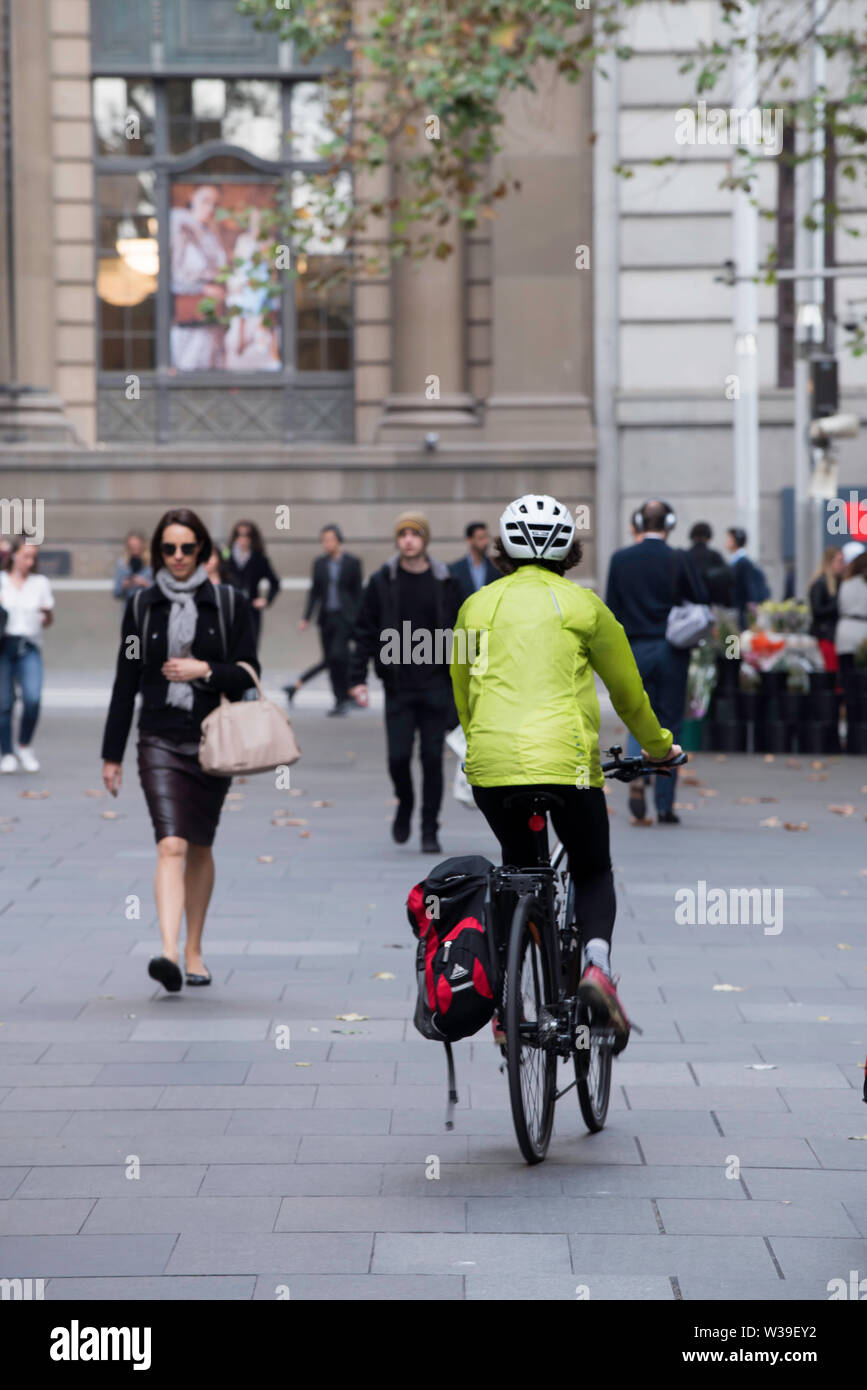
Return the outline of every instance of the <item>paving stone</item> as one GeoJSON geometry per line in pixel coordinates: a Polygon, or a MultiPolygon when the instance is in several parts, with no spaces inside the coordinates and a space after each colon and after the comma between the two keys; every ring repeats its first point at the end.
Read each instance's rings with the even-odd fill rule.
{"type": "Polygon", "coordinates": [[[74,1234],[81,1229],[93,1205],[92,1201],[67,1199],[48,1200],[38,1199],[21,1200],[17,1197],[0,1202],[0,1236],[50,1235],[74,1234]]]}
{"type": "Polygon", "coordinates": [[[173,1235],[131,1235],[119,1240],[115,1236],[78,1234],[74,1236],[0,1236],[0,1267],[15,1272],[14,1278],[48,1278],[53,1275],[91,1275],[162,1274],[176,1241],[173,1235]]]}
{"type": "MultiPolygon", "coordinates": [[[[696,1272],[706,1276],[709,1262],[712,1258],[714,1273],[724,1278],[770,1276],[774,1271],[773,1261],[763,1240],[759,1236],[729,1235],[715,1237],[710,1244],[706,1235],[624,1234],[615,1241],[604,1235],[575,1235],[570,1237],[574,1271],[580,1282],[587,1282],[591,1271],[609,1275],[663,1274],[680,1279],[685,1273],[696,1272]]],[[[728,1208],[742,1204],[725,1203],[728,1208]]]]}
{"type": "Polygon", "coordinates": [[[474,1197],[467,1202],[467,1230],[482,1232],[521,1232],[534,1233],[557,1232],[582,1232],[637,1233],[657,1231],[658,1227],[650,1200],[638,1198],[570,1197],[474,1197]]]}
{"type": "Polygon", "coordinates": [[[93,1206],[84,1228],[86,1233],[115,1233],[119,1234],[157,1232],[269,1232],[273,1230],[280,1203],[277,1197],[202,1197],[150,1196],[137,1194],[124,1197],[100,1197],[93,1206]]]}
{"type": "Polygon", "coordinates": [[[858,1228],[839,1201],[791,1201],[753,1200],[742,1203],[705,1199],[698,1201],[663,1198],[657,1204],[666,1234],[716,1234],[807,1235],[843,1236],[858,1234],[858,1228]]]}
{"type": "Polygon", "coordinates": [[[320,1165],[260,1164],[245,1163],[236,1165],[214,1164],[208,1169],[199,1189],[199,1196],[277,1196],[282,1197],[361,1196],[377,1196],[382,1182],[382,1168],[369,1164],[324,1164],[320,1165]]]}
{"type": "Polygon", "coordinates": [[[466,1228],[465,1202],[439,1195],[436,1185],[430,1182],[427,1194],[417,1197],[390,1196],[386,1197],[369,1196],[285,1197],[282,1203],[275,1227],[276,1231],[389,1231],[464,1232],[466,1228]]]}
{"type": "Polygon", "coordinates": [[[30,1170],[16,1193],[18,1197],[35,1198],[67,1197],[72,1198],[96,1198],[111,1195],[126,1196],[133,1190],[140,1196],[193,1196],[200,1189],[206,1170],[202,1165],[155,1166],[146,1164],[141,1167],[138,1178],[127,1177],[128,1165],[124,1164],[83,1167],[35,1167],[30,1170]]]}
{"type": "Polygon", "coordinates": [[[536,1273],[566,1273],[569,1268],[569,1250],[567,1237],[563,1235],[487,1234],[409,1234],[385,1233],[376,1235],[371,1271],[375,1273],[408,1274],[432,1273],[443,1274],[474,1272],[488,1276],[495,1275],[514,1280],[517,1270],[531,1269],[536,1273]]]}
{"type": "Polygon", "coordinates": [[[579,1284],[573,1274],[538,1274],[533,1270],[523,1271],[520,1281],[516,1281],[505,1275],[499,1277],[468,1273],[466,1277],[466,1297],[471,1300],[544,1301],[611,1301],[624,1302],[647,1301],[661,1302],[673,1300],[675,1296],[670,1279],[660,1275],[636,1276],[586,1275],[579,1284]]]}
{"type": "Polygon", "coordinates": [[[141,1302],[160,1301],[246,1301],[252,1297],[255,1284],[253,1276],[215,1276],[184,1277],[175,1276],[156,1277],[128,1276],[112,1278],[50,1278],[45,1287],[45,1301],[129,1301],[141,1302]]]}
{"type": "Polygon", "coordinates": [[[199,1063],[179,1062],[143,1062],[115,1063],[102,1066],[94,1080],[97,1086],[157,1086],[164,1087],[173,1092],[176,1087],[236,1086],[245,1083],[249,1069],[245,1062],[199,1063]]]}
{"type": "Polygon", "coordinates": [[[463,1282],[460,1276],[391,1276],[382,1274],[368,1275],[313,1275],[295,1274],[286,1277],[285,1284],[277,1283],[274,1276],[258,1278],[254,1296],[255,1300],[273,1300],[277,1296],[275,1290],[287,1287],[292,1301],[356,1302],[361,1301],[421,1301],[433,1303],[464,1299],[463,1282]]]}
{"type": "Polygon", "coordinates": [[[811,1148],[805,1140],[796,1138],[740,1138],[736,1141],[728,1136],[721,1136],[717,1139],[692,1138],[667,1141],[661,1136],[651,1136],[642,1141],[642,1149],[649,1165],[718,1165],[723,1168],[732,1154],[736,1155],[742,1167],[775,1165],[781,1168],[817,1168],[819,1164],[811,1148]]]}
{"type": "Polygon", "coordinates": [[[245,1235],[229,1232],[211,1233],[182,1233],[178,1239],[166,1269],[167,1274],[228,1273],[240,1274],[259,1273],[289,1274],[364,1273],[370,1268],[373,1234],[351,1233],[306,1233],[245,1235]]]}

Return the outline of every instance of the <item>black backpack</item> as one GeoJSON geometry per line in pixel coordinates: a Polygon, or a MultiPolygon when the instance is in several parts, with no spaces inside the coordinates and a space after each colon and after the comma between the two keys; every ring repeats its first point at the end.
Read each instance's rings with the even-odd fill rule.
{"type": "Polygon", "coordinates": [[[480,855],[451,858],[436,866],[426,879],[414,886],[407,897],[407,916],[418,943],[416,959],[417,999],[413,1024],[424,1037],[445,1043],[449,1077],[449,1096],[446,1127],[452,1128],[452,1112],[457,1098],[451,1043],[480,1031],[494,1013],[494,987],[493,954],[489,930],[491,862],[480,855]]]}

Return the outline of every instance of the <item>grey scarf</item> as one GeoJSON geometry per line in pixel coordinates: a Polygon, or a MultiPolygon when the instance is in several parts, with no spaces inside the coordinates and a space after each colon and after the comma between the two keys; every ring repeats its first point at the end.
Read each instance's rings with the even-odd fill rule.
{"type": "MultiPolygon", "coordinates": [[[[167,658],[189,658],[196,630],[198,612],[194,594],[207,577],[204,565],[200,564],[188,580],[178,582],[164,566],[157,573],[155,582],[171,603],[168,626],[167,658]]],[[[193,688],[189,682],[169,681],[166,700],[167,705],[190,711],[193,706],[193,688]]]]}

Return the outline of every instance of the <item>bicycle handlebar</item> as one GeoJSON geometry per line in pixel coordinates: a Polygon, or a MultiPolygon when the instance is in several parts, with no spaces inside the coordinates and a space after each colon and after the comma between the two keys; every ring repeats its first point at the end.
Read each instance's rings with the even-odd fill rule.
{"type": "Polygon", "coordinates": [[[613,756],[612,761],[601,764],[601,770],[605,776],[624,782],[629,782],[639,777],[654,775],[670,776],[672,769],[688,763],[688,755],[684,752],[668,762],[660,763],[647,760],[639,756],[620,758],[621,748],[617,746],[605,750],[613,756]]]}

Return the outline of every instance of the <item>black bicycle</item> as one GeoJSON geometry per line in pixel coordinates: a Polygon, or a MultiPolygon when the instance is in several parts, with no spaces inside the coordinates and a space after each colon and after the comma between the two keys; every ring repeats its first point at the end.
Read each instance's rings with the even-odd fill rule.
{"type": "MultiPolygon", "coordinates": [[[[501,1046],[508,1076],[511,1107],[519,1148],[529,1164],[543,1161],[550,1141],[556,1101],[576,1087],[583,1120],[591,1133],[602,1129],[607,1115],[615,1034],[606,1017],[598,1017],[578,996],[582,953],[574,919],[574,893],[564,848],[559,843],[549,852],[547,811],[562,801],[554,794],[530,789],[509,796],[505,804],[525,806],[534,840],[535,862],[527,867],[504,866],[494,870],[491,884],[493,916],[504,925],[511,911],[510,929],[496,932],[498,1017],[506,1040],[501,1046]],[[573,1062],[574,1080],[557,1090],[557,1059],[573,1062]]],[[[641,776],[670,775],[670,769],[688,762],[685,752],[664,766],[638,757],[621,758],[620,746],[606,750],[612,760],[601,765],[604,776],[628,783],[641,776]]]]}

